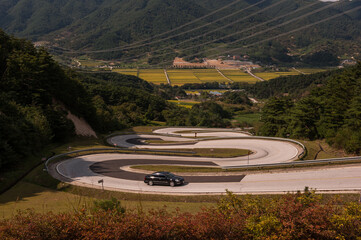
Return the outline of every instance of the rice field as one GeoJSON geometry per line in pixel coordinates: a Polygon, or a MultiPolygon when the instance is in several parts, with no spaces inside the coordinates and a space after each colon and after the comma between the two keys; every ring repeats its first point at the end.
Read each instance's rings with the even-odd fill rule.
{"type": "Polygon", "coordinates": [[[115,69],[112,71],[119,73],[127,75],[131,75],[136,76],[138,75],[138,70],[136,69],[115,69]]]}
{"type": "Polygon", "coordinates": [[[311,74],[315,73],[322,72],[326,71],[326,69],[314,68],[298,68],[296,69],[302,72],[307,74],[311,74]]]}
{"type": "Polygon", "coordinates": [[[240,70],[221,70],[221,71],[224,75],[230,79],[235,82],[239,82],[254,83],[258,81],[260,81],[259,80],[240,70]]]}
{"type": "Polygon", "coordinates": [[[141,78],[147,81],[155,84],[159,84],[163,83],[164,84],[168,84],[165,74],[163,69],[140,69],[139,72],[139,78],[141,78]]]}
{"type": "Polygon", "coordinates": [[[188,83],[203,83],[193,74],[193,70],[191,69],[187,69],[183,70],[168,70],[167,73],[172,85],[176,85],[180,86],[185,84],[188,83]]]}
{"type": "MultiPolygon", "coordinates": [[[[176,85],[181,86],[188,83],[222,82],[226,83],[230,81],[224,77],[215,69],[172,69],[167,71],[167,73],[172,85],[176,85]]],[[[113,71],[118,73],[137,76],[149,82],[156,84],[166,84],[168,83],[163,69],[113,69],[113,71]]],[[[240,70],[220,70],[225,76],[235,82],[243,82],[252,84],[259,80],[240,70]]],[[[255,75],[264,79],[268,80],[282,76],[295,75],[299,75],[300,73],[296,71],[290,71],[288,72],[265,72],[255,73],[255,75]]],[[[324,71],[323,69],[297,69],[308,74],[309,73],[324,71]]]]}
{"type": "Polygon", "coordinates": [[[268,80],[283,76],[297,75],[301,74],[295,71],[291,71],[293,72],[270,72],[254,73],[254,74],[259,77],[265,80],[268,80]]]}
{"type": "Polygon", "coordinates": [[[195,69],[194,68],[193,73],[201,82],[228,82],[228,80],[218,73],[216,69],[195,69]]]}

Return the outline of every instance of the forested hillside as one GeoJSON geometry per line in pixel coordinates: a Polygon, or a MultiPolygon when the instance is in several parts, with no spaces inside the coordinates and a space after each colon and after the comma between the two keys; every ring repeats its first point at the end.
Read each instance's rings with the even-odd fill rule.
{"type": "Polygon", "coordinates": [[[360,95],[361,89],[361,65],[360,62],[357,66],[346,69],[341,73],[330,77],[322,87],[315,88],[309,95],[295,102],[291,98],[283,97],[271,98],[262,110],[262,120],[264,124],[260,130],[259,134],[269,136],[277,136],[308,139],[325,139],[332,145],[345,149],[346,151],[359,154],[361,150],[361,99],[360,95]]]}
{"type": "Polygon", "coordinates": [[[234,83],[229,86],[235,89],[240,88],[244,89],[250,94],[255,97],[259,99],[267,99],[271,97],[279,96],[288,95],[293,98],[298,98],[310,91],[313,87],[324,85],[330,77],[337,75],[344,71],[343,69],[336,69],[323,72],[306,75],[283,76],[269,80],[270,81],[257,82],[254,84],[250,84],[234,83]]]}
{"type": "Polygon", "coordinates": [[[152,86],[139,78],[115,74],[107,75],[80,74],[61,68],[44,49],[36,49],[30,42],[13,38],[0,31],[0,134],[0,167],[18,161],[23,157],[35,153],[51,142],[62,142],[74,135],[74,127],[72,122],[66,118],[68,109],[74,114],[85,119],[98,133],[123,128],[153,120],[157,120],[162,117],[161,113],[167,106],[165,99],[153,94],[154,90],[152,86]]]}
{"type": "Polygon", "coordinates": [[[252,1],[245,0],[233,1],[201,0],[197,1],[155,0],[69,0],[57,1],[35,0],[18,0],[14,1],[0,0],[0,27],[17,36],[29,38],[34,41],[48,41],[51,48],[58,46],[57,54],[65,54],[63,48],[77,50],[98,50],[124,46],[148,39],[147,43],[167,37],[167,41],[160,41],[155,44],[115,51],[87,54],[96,58],[138,59],[156,64],[169,64],[168,60],[176,56],[204,57],[208,55],[227,50],[231,53],[238,54],[248,54],[255,60],[259,60],[265,63],[281,63],[300,62],[316,65],[334,65],[338,63],[337,56],[348,57],[359,57],[361,30],[361,11],[359,10],[285,36],[275,40],[266,41],[244,49],[233,52],[232,49],[257,42],[273,36],[291,31],[298,28],[336,15],[344,11],[360,6],[360,1],[347,1],[311,15],[306,18],[300,18],[285,25],[233,44],[227,44],[239,39],[271,28],[277,24],[289,21],[330,4],[318,0],[252,1]],[[228,37],[197,47],[193,47],[251,27],[297,10],[308,5],[310,6],[296,13],[242,33],[228,37]],[[184,24],[195,20],[232,2],[237,2],[234,5],[186,26],[169,34],[157,36],[184,24]],[[191,30],[218,19],[222,19],[195,31],[191,30]],[[195,39],[182,44],[176,45],[180,42],[191,38],[195,39]],[[220,47],[211,53],[205,50],[220,47]],[[258,2],[260,4],[249,7],[258,2]]]}

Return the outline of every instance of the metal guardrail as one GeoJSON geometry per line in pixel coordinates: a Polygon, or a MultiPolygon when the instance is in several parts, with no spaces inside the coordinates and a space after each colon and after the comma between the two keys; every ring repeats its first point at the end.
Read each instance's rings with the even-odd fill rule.
{"type": "Polygon", "coordinates": [[[357,161],[361,161],[361,156],[356,156],[358,157],[337,158],[330,159],[314,160],[297,161],[284,163],[263,164],[253,165],[246,165],[236,166],[222,167],[222,169],[240,169],[257,168],[278,167],[283,167],[309,165],[326,164],[337,163],[348,162],[357,161]]]}

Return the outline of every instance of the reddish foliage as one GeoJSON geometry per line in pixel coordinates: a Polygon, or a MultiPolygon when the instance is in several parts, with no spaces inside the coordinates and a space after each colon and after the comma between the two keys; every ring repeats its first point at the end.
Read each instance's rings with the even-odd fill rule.
{"type": "MultiPolygon", "coordinates": [[[[286,195],[277,200],[273,200],[238,198],[230,193],[224,202],[219,204],[219,208],[205,209],[198,214],[184,213],[170,213],[163,209],[146,213],[128,210],[124,215],[114,211],[95,211],[81,210],[75,213],[55,214],[51,213],[43,214],[36,214],[32,212],[26,212],[20,213],[11,219],[0,221],[0,239],[45,239],[49,240],[62,239],[324,239],[347,238],[347,234],[350,228],[355,227],[360,228],[360,218],[361,208],[358,204],[341,208],[331,202],[323,203],[313,194],[304,194],[286,195]]],[[[360,237],[360,230],[352,230],[352,238],[360,237]]]]}

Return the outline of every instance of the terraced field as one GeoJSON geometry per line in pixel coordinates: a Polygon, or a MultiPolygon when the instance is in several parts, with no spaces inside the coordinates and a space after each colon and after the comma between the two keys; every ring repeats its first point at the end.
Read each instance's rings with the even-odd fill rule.
{"type": "Polygon", "coordinates": [[[235,82],[241,82],[254,83],[258,81],[260,81],[259,80],[240,70],[221,70],[221,71],[224,75],[230,79],[235,82]]]}

